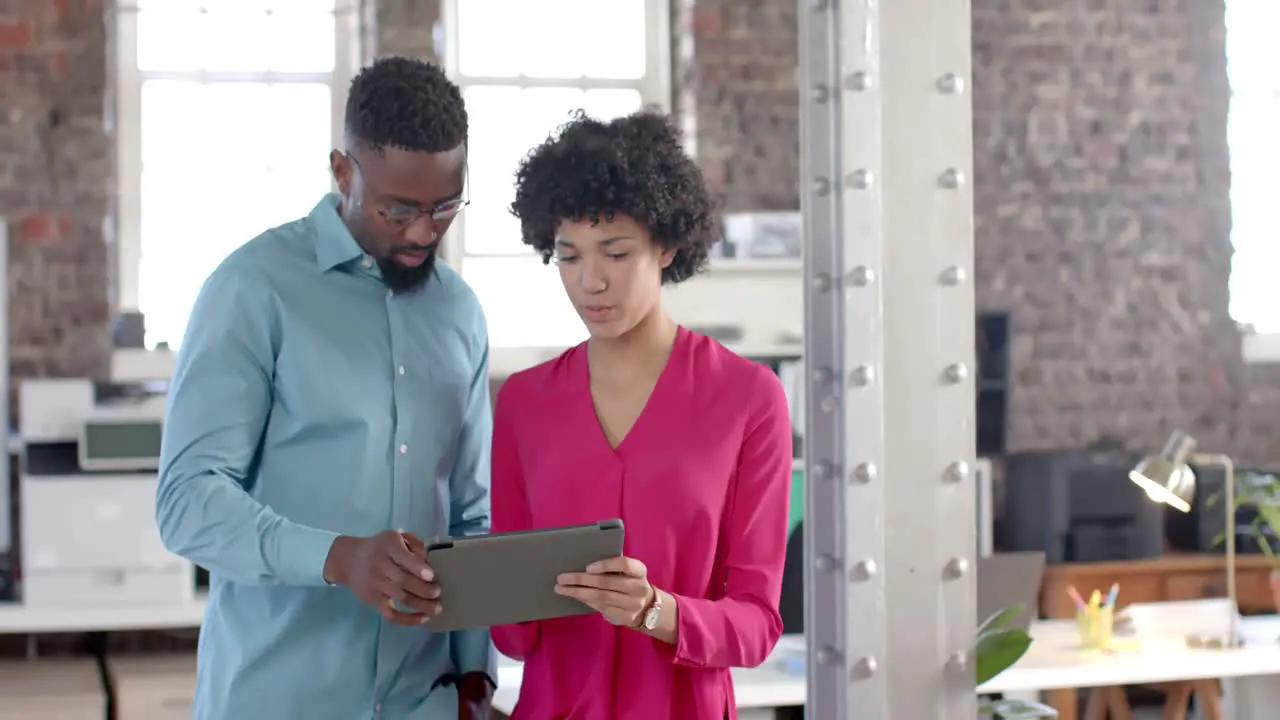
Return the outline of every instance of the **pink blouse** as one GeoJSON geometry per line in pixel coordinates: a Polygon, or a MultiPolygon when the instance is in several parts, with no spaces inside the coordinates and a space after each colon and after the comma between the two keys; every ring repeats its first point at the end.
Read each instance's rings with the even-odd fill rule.
{"type": "Polygon", "coordinates": [[[787,535],[793,434],[782,384],[766,366],[739,357],[715,341],[681,327],[668,363],[638,421],[614,450],[597,421],[590,392],[586,344],[579,345],[553,360],[511,376],[497,394],[492,462],[492,531],[500,532],[589,523],[620,516],[625,524],[625,554],[646,564],[651,582],[676,598],[678,642],[671,646],[632,629],[615,627],[596,614],[493,628],[493,639],[501,653],[524,661],[523,681],[513,720],[714,720],[737,717],[729,667],[754,667],[765,661],[783,631],[778,606],[787,535]]]}

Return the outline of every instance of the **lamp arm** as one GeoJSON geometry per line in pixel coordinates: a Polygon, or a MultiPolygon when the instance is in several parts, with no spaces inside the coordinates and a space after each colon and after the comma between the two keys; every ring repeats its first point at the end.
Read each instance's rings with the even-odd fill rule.
{"type": "Polygon", "coordinates": [[[1238,641],[1239,611],[1236,565],[1236,490],[1235,467],[1233,460],[1225,454],[1194,453],[1190,459],[1193,464],[1219,466],[1224,472],[1225,541],[1227,584],[1227,593],[1230,604],[1229,633],[1228,637],[1233,642],[1238,641]]]}

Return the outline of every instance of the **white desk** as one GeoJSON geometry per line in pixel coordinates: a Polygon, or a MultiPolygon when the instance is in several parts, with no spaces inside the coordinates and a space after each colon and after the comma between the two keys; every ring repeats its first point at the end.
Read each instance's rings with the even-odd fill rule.
{"type": "MultiPolygon", "coordinates": [[[[1146,640],[1140,647],[1109,653],[1080,650],[1074,621],[1040,621],[1032,627],[1032,647],[1017,664],[978,689],[982,693],[1002,693],[1026,697],[1045,690],[1154,683],[1222,677],[1227,693],[1227,718],[1274,720],[1280,697],[1280,616],[1245,618],[1241,628],[1249,642],[1244,648],[1227,651],[1198,651],[1187,648],[1182,639],[1146,640]]],[[[772,717],[774,709],[804,705],[807,690],[805,677],[785,670],[789,660],[804,654],[804,642],[801,636],[784,636],[768,661],[758,668],[732,670],[740,715],[743,720],[772,717]]],[[[502,657],[494,708],[509,715],[518,696],[522,670],[518,662],[502,657]]]]}

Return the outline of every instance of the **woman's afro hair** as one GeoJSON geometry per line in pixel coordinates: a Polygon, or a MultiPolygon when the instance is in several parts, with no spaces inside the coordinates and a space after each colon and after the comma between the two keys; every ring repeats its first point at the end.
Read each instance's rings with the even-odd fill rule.
{"type": "Polygon", "coordinates": [[[718,216],[700,169],[680,144],[680,132],[665,115],[650,111],[642,111],[606,122],[590,118],[580,111],[546,141],[532,150],[523,160],[516,173],[516,195],[509,209],[521,222],[523,242],[536,250],[548,264],[553,256],[558,226],[564,221],[608,221],[619,215],[626,215],[647,229],[658,246],[675,252],[673,260],[663,272],[662,283],[676,284],[690,278],[706,266],[711,246],[720,239],[718,216]]]}

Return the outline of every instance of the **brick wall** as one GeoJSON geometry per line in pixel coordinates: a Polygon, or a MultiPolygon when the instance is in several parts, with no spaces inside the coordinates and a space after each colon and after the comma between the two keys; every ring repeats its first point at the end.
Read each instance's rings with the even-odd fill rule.
{"type": "Polygon", "coordinates": [[[0,218],[6,218],[11,229],[8,281],[11,329],[9,338],[14,376],[98,373],[105,368],[107,357],[108,290],[112,268],[103,234],[110,216],[109,189],[112,165],[112,142],[103,119],[109,98],[103,72],[108,44],[102,5],[94,0],[0,0],[0,145],[0,218]]]}

